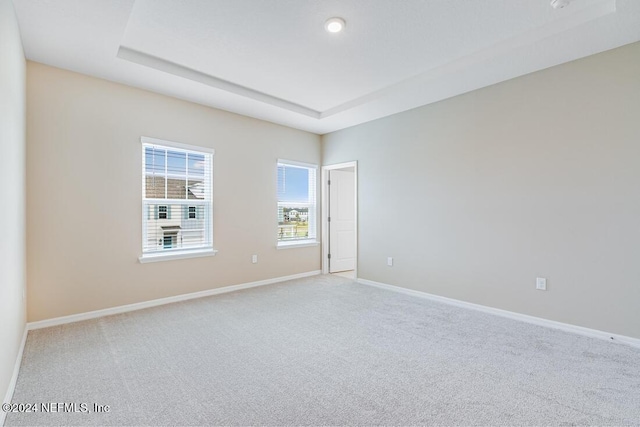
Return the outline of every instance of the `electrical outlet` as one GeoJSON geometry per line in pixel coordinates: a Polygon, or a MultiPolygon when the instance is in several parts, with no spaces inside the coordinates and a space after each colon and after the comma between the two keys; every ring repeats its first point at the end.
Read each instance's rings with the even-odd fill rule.
{"type": "Polygon", "coordinates": [[[256,255],[252,255],[252,263],[255,264],[258,262],[258,256],[256,255]]]}
{"type": "Polygon", "coordinates": [[[387,265],[391,267],[392,265],[393,267],[393,259],[392,257],[388,257],[387,260],[387,265]]]}
{"type": "Polygon", "coordinates": [[[546,292],[546,278],[536,278],[536,289],[539,290],[545,290],[546,292]]]}

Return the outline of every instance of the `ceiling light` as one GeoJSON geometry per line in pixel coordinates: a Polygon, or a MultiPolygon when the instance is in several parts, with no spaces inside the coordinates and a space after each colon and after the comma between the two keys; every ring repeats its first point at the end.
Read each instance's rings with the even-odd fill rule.
{"type": "Polygon", "coordinates": [[[550,5],[555,9],[560,9],[565,7],[569,5],[571,1],[572,0],[551,0],[550,5]]]}
{"type": "Polygon", "coordinates": [[[332,33],[337,33],[342,31],[346,25],[345,21],[341,18],[336,17],[332,18],[331,18],[326,21],[324,26],[326,31],[332,33]]]}

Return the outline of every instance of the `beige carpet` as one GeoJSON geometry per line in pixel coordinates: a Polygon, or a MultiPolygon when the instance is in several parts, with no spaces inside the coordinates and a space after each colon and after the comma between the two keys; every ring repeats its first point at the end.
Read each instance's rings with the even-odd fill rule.
{"type": "Polygon", "coordinates": [[[30,332],[13,402],[85,404],[89,411],[65,412],[50,413],[8,413],[6,425],[640,425],[640,349],[553,330],[361,285],[337,276],[320,276],[30,332]],[[111,407],[108,413],[91,412],[94,403],[111,407]]]}

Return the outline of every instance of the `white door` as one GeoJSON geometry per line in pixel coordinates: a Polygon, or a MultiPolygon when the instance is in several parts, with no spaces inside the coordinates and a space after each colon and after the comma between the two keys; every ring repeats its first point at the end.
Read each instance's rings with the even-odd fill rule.
{"type": "Polygon", "coordinates": [[[355,175],[354,171],[334,170],[329,170],[329,177],[330,183],[329,188],[329,250],[330,254],[329,265],[329,273],[354,270],[356,257],[355,248],[355,238],[356,234],[355,225],[355,175]]]}

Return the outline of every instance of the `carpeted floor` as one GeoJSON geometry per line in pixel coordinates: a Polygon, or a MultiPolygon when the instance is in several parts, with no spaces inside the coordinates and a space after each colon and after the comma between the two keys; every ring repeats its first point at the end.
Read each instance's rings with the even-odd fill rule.
{"type": "Polygon", "coordinates": [[[640,425],[640,349],[553,330],[362,285],[334,275],[309,278],[30,332],[13,401],[21,403],[68,403],[109,405],[109,413],[82,412],[32,413],[8,413],[6,425],[514,425],[640,425]]]}

